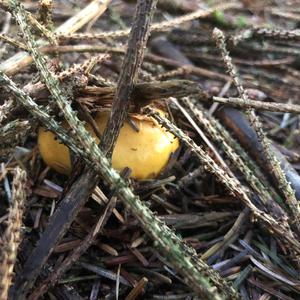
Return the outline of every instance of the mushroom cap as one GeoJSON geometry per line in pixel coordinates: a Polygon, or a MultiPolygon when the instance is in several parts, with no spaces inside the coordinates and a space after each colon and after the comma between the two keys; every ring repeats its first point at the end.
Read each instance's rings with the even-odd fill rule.
{"type": "MultiPolygon", "coordinates": [[[[132,114],[131,117],[139,130],[138,132],[130,126],[126,121],[122,127],[113,152],[112,159],[112,167],[121,172],[126,166],[132,170],[131,177],[137,179],[144,179],[155,178],[161,172],[168,162],[170,156],[179,146],[179,140],[163,128],[153,119],[142,115],[132,114]]],[[[38,142],[40,153],[46,164],[58,172],[64,174],[69,174],[71,170],[71,161],[69,149],[58,141],[53,133],[40,127],[38,135],[38,142]]],[[[95,120],[101,133],[103,132],[109,117],[109,112],[101,112],[96,115],[95,120]]],[[[87,130],[92,133],[98,143],[99,141],[90,125],[86,125],[87,130]]]]}

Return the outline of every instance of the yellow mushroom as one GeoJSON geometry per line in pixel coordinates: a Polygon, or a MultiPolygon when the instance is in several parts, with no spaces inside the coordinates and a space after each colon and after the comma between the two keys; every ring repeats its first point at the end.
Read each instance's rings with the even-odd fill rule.
{"type": "MultiPolygon", "coordinates": [[[[138,133],[127,122],[123,125],[115,146],[112,158],[112,165],[116,170],[120,171],[127,167],[132,170],[131,177],[137,179],[142,179],[155,178],[164,168],[169,160],[170,154],[176,150],[179,146],[179,140],[164,129],[153,119],[142,115],[132,114],[131,117],[139,129],[138,133]]],[[[38,139],[39,150],[42,157],[46,164],[58,172],[64,174],[69,174],[71,170],[71,161],[69,149],[58,141],[53,133],[42,128],[39,128],[38,139]]],[[[101,133],[103,132],[109,117],[108,111],[96,114],[95,120],[101,133]]],[[[92,133],[98,143],[99,141],[90,125],[86,125],[87,130],[92,133]]]]}

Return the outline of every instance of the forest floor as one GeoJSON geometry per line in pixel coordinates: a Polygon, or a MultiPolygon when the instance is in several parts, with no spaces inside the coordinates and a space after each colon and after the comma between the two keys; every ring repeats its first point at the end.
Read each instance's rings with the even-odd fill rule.
{"type": "MultiPolygon", "coordinates": [[[[0,0],[0,280],[0,300],[43,299],[162,299],[254,299],[300,299],[300,201],[300,98],[300,1],[242,1],[158,0],[136,1],[108,0],[94,1],[50,0],[30,1],[0,0]],[[123,122],[140,135],[143,122],[149,122],[179,140],[180,146],[171,153],[162,171],[153,178],[132,178],[136,170],[127,168],[115,172],[109,162],[123,122]],[[53,132],[62,147],[54,151],[49,143],[45,147],[51,158],[47,165],[41,156],[41,143],[37,142],[42,127],[53,132]],[[106,112],[109,119],[106,129],[98,127],[95,117],[106,112]],[[86,131],[84,123],[89,123],[100,140],[99,147],[86,131]],[[70,159],[61,144],[66,144],[72,151],[70,159]],[[158,115],[157,108],[166,112],[158,115]]],[[[152,155],[154,151],[146,134],[146,147],[141,156],[152,155]]],[[[157,157],[150,164],[135,163],[143,172],[163,158],[157,157]]],[[[126,166],[126,154],[118,158],[126,166]]]]}

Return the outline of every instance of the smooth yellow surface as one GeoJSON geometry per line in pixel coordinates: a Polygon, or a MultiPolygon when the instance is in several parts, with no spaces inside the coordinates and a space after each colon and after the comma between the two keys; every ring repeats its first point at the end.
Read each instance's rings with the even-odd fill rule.
{"type": "MultiPolygon", "coordinates": [[[[170,154],[178,148],[180,142],[173,135],[162,128],[153,120],[147,117],[136,115],[131,117],[139,129],[138,133],[126,122],[120,132],[112,157],[112,166],[119,171],[123,170],[126,166],[132,170],[131,177],[137,179],[155,178],[167,164],[170,154]]],[[[55,139],[54,134],[40,127],[38,137],[38,144],[41,155],[46,164],[58,172],[65,174],[69,174],[71,170],[71,165],[70,154],[68,148],[55,139]]],[[[103,132],[108,119],[108,113],[98,113],[95,120],[98,125],[100,132],[103,132]]],[[[86,128],[95,136],[90,127],[86,128]]]]}

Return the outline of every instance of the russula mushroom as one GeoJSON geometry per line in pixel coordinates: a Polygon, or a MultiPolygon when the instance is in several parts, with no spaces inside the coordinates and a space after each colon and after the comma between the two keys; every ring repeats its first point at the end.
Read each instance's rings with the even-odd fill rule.
{"type": "MultiPolygon", "coordinates": [[[[167,163],[171,154],[179,147],[179,140],[163,128],[153,119],[144,115],[132,114],[131,117],[137,126],[139,131],[134,130],[126,121],[121,130],[114,149],[112,157],[112,167],[121,172],[126,166],[132,170],[131,177],[137,179],[147,179],[154,178],[163,170],[167,163]]],[[[53,133],[42,128],[39,128],[38,139],[39,151],[45,163],[50,167],[60,173],[69,175],[71,168],[71,161],[69,149],[58,141],[53,133]]],[[[109,112],[101,112],[96,115],[95,120],[101,133],[103,132],[109,116],[109,112]]],[[[90,125],[86,125],[87,130],[92,133],[98,143],[99,141],[90,125]]],[[[159,113],[164,113],[162,112],[158,110],[159,113]]]]}

